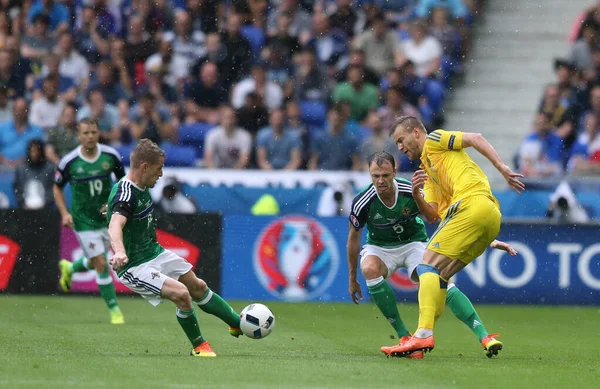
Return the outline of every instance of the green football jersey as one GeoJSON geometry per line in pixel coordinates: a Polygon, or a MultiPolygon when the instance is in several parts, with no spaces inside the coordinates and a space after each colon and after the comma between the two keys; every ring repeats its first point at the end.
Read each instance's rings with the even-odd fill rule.
{"type": "Polygon", "coordinates": [[[97,156],[91,160],[83,156],[79,146],[61,159],[56,170],[54,182],[61,188],[70,182],[71,190],[71,199],[70,212],[73,218],[75,231],[86,231],[106,228],[105,217],[100,213],[101,209],[107,202],[113,183],[112,173],[116,175],[117,180],[121,179],[125,174],[120,154],[113,148],[99,143],[97,156]]]}
{"type": "Polygon", "coordinates": [[[119,214],[126,217],[127,221],[123,229],[123,241],[128,258],[128,262],[119,273],[119,276],[124,273],[127,269],[147,262],[157,257],[165,249],[157,242],[155,226],[155,220],[153,216],[153,201],[149,189],[142,190],[129,180],[124,178],[113,186],[109,198],[107,212],[107,223],[109,223],[113,214],[119,214]]]}
{"type": "Polygon", "coordinates": [[[353,201],[349,220],[357,231],[367,225],[367,244],[383,247],[395,247],[412,242],[427,242],[427,235],[424,223],[418,216],[419,212],[418,207],[412,195],[411,181],[400,178],[395,179],[396,200],[394,206],[390,208],[383,203],[379,197],[373,184],[371,184],[357,195],[353,201]]]}

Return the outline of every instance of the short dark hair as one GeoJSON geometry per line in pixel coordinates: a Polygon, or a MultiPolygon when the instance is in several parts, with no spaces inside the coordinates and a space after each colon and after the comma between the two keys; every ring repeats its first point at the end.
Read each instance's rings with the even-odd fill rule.
{"type": "Polygon", "coordinates": [[[393,168],[394,172],[396,169],[395,160],[392,154],[389,153],[385,151],[378,151],[369,156],[368,161],[369,168],[374,161],[378,167],[380,167],[386,162],[390,163],[393,168]]]}
{"type": "Polygon", "coordinates": [[[389,130],[389,136],[392,136],[398,126],[402,125],[405,128],[418,128],[427,135],[427,130],[421,121],[417,118],[413,116],[401,116],[395,120],[393,124],[389,130]]]}
{"type": "Polygon", "coordinates": [[[95,120],[89,117],[84,117],[86,118],[82,118],[78,123],[77,128],[78,130],[78,132],[81,127],[81,125],[86,125],[94,127],[99,130],[98,122],[95,120]]]}
{"type": "Polygon", "coordinates": [[[162,158],[166,157],[166,153],[154,142],[145,138],[140,140],[136,146],[131,153],[130,156],[131,168],[139,168],[141,164],[145,162],[151,164],[156,164],[162,158]]]}

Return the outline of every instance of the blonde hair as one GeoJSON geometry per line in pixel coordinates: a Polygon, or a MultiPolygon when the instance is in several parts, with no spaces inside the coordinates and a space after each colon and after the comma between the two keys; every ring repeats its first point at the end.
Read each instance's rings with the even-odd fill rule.
{"type": "Polygon", "coordinates": [[[145,162],[149,164],[157,164],[161,158],[165,158],[166,154],[157,144],[152,141],[148,139],[141,139],[137,145],[131,153],[130,158],[132,168],[139,168],[141,164],[145,162]]]}

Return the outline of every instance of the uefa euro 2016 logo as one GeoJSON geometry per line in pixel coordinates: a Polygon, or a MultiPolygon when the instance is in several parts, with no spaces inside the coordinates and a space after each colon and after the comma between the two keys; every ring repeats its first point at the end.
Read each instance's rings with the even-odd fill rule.
{"type": "Polygon", "coordinates": [[[339,254],[337,245],[331,233],[322,224],[315,220],[304,216],[289,216],[277,220],[269,224],[261,233],[255,245],[254,260],[255,271],[262,285],[273,295],[288,301],[301,301],[318,297],[326,291],[331,284],[338,270],[339,262],[339,254]]]}

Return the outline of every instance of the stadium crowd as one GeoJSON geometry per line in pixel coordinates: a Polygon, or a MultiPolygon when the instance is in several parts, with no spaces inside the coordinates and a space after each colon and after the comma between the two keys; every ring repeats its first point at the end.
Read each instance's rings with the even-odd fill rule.
{"type": "Polygon", "coordinates": [[[566,58],[555,59],[554,66],[556,81],[545,86],[535,118],[532,131],[522,142],[516,159],[521,171],[529,177],[559,177],[565,174],[576,175],[600,175],[600,1],[594,6],[583,11],[574,22],[570,38],[570,50],[566,58]]]}
{"type": "MultiPolygon", "coordinates": [[[[96,119],[100,127],[102,142],[117,147],[126,161],[133,142],[148,137],[167,149],[167,165],[224,168],[364,170],[366,157],[376,149],[396,150],[386,134],[396,115],[416,115],[429,125],[442,125],[444,99],[455,75],[460,73],[468,51],[470,27],[481,6],[481,0],[245,0],[232,2],[213,0],[0,0],[0,164],[14,168],[31,162],[27,152],[40,147],[30,144],[33,139],[43,140],[41,158],[55,164],[77,145],[76,121],[87,116],[96,119]]],[[[413,169],[407,158],[399,162],[401,171],[413,169]]]]}

